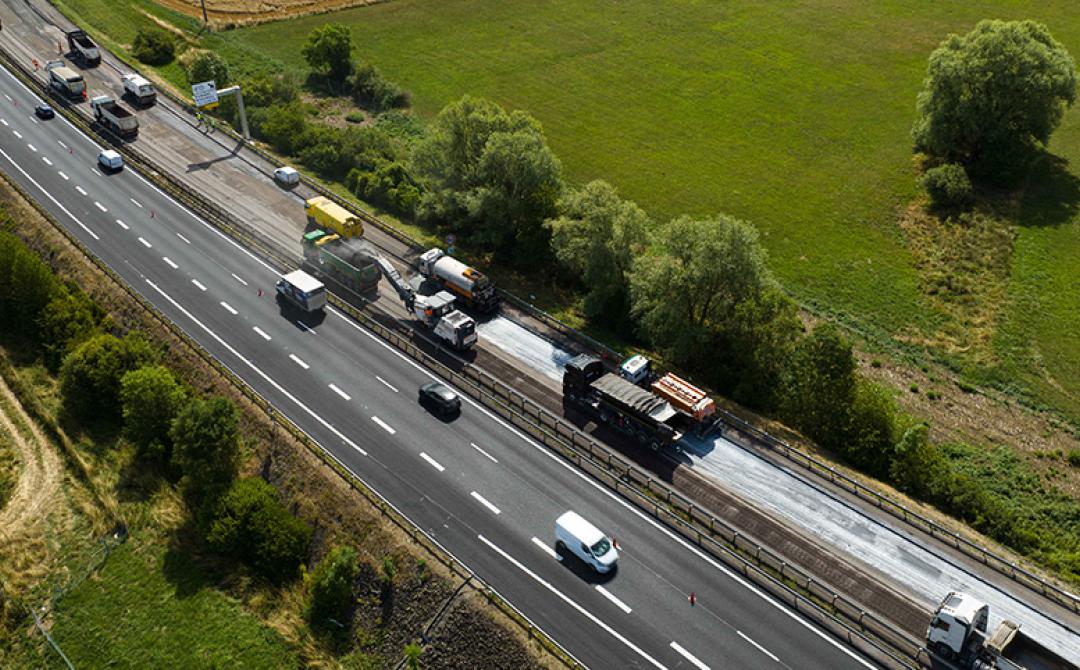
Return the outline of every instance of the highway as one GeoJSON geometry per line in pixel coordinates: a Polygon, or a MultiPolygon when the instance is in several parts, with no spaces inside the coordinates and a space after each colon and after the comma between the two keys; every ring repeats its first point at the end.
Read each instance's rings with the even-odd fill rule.
{"type": "Polygon", "coordinates": [[[303,323],[274,300],[275,271],[164,195],[132,170],[105,176],[96,169],[97,146],[61,118],[39,122],[31,113],[37,98],[5,72],[0,77],[0,167],[141,294],[460,559],[584,663],[592,667],[645,668],[851,668],[872,666],[835,640],[742,581],[549,452],[470,402],[453,422],[443,422],[418,407],[415,389],[431,375],[333,309],[322,320],[303,323]],[[570,557],[557,557],[552,550],[553,520],[564,510],[574,509],[616,538],[622,550],[619,571],[609,579],[597,579],[570,557]]]}

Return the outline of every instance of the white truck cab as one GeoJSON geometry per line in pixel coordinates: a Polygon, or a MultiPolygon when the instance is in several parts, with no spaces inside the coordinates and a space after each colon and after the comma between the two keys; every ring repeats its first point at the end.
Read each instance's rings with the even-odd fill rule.
{"type": "Polygon", "coordinates": [[[325,285],[317,279],[301,270],[296,270],[281,277],[276,284],[277,294],[306,312],[313,312],[324,308],[327,302],[327,293],[325,285]]]}
{"type": "Polygon", "coordinates": [[[573,511],[567,511],[555,521],[556,549],[562,551],[568,550],[596,571],[600,573],[608,573],[616,567],[618,556],[613,541],[592,524],[573,511]]]}
{"type": "Polygon", "coordinates": [[[117,171],[123,169],[123,159],[121,154],[114,150],[102,150],[98,155],[98,163],[105,171],[117,171]]]}
{"type": "Polygon", "coordinates": [[[968,595],[952,591],[943,601],[936,612],[928,628],[927,641],[931,650],[946,658],[954,659],[960,656],[968,646],[972,633],[985,633],[988,624],[989,606],[968,595]]]}

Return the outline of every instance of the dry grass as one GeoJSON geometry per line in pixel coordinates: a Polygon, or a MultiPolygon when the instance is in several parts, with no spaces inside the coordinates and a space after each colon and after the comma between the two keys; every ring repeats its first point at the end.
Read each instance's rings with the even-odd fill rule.
{"type": "MultiPolygon", "coordinates": [[[[351,7],[374,4],[383,0],[206,0],[206,15],[213,27],[251,25],[264,22],[330,12],[351,7]]],[[[202,0],[155,0],[163,7],[200,19],[203,17],[202,0]]]]}

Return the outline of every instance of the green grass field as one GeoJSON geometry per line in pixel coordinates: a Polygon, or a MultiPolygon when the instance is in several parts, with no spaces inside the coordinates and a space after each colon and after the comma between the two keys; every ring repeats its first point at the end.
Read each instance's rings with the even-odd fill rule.
{"type": "MultiPolygon", "coordinates": [[[[750,221],[761,230],[776,273],[798,299],[864,331],[918,342],[937,333],[952,318],[925,295],[896,215],[918,194],[912,163],[910,129],[928,55],[949,32],[966,32],[981,18],[1042,20],[1075,56],[1080,56],[1080,24],[1069,1],[958,2],[809,0],[794,3],[574,0],[484,2],[480,0],[396,0],[373,6],[219,33],[203,40],[242,70],[304,69],[300,48],[310,30],[330,21],[350,24],[358,57],[373,61],[392,79],[413,93],[416,110],[426,118],[465,93],[491,98],[508,107],[526,109],[540,119],[572,182],[606,178],[658,218],[723,211],[750,221]]],[[[1044,188],[1037,178],[1018,206],[1019,229],[1002,306],[993,311],[991,354],[975,366],[961,353],[953,358],[976,378],[1035,392],[1035,400],[1053,404],[1080,418],[1080,284],[1074,281],[1080,256],[1080,234],[1073,208],[1059,206],[1062,198],[1076,200],[1075,188],[1044,188]]],[[[127,43],[138,20],[118,17],[105,0],[62,0],[71,11],[127,43]]],[[[1071,111],[1050,148],[1068,162],[1080,158],[1080,110],[1071,111]]],[[[131,1],[146,9],[149,0],[131,1]]]]}

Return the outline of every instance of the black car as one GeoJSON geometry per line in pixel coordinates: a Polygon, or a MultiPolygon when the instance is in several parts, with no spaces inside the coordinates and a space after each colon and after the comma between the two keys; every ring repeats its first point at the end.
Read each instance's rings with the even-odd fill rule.
{"type": "Polygon", "coordinates": [[[452,389],[440,382],[432,382],[419,387],[419,402],[443,417],[450,417],[459,413],[461,406],[460,398],[452,389]]]}
{"type": "Polygon", "coordinates": [[[49,104],[40,104],[35,107],[35,115],[42,119],[52,119],[55,115],[55,111],[49,104]]]}

